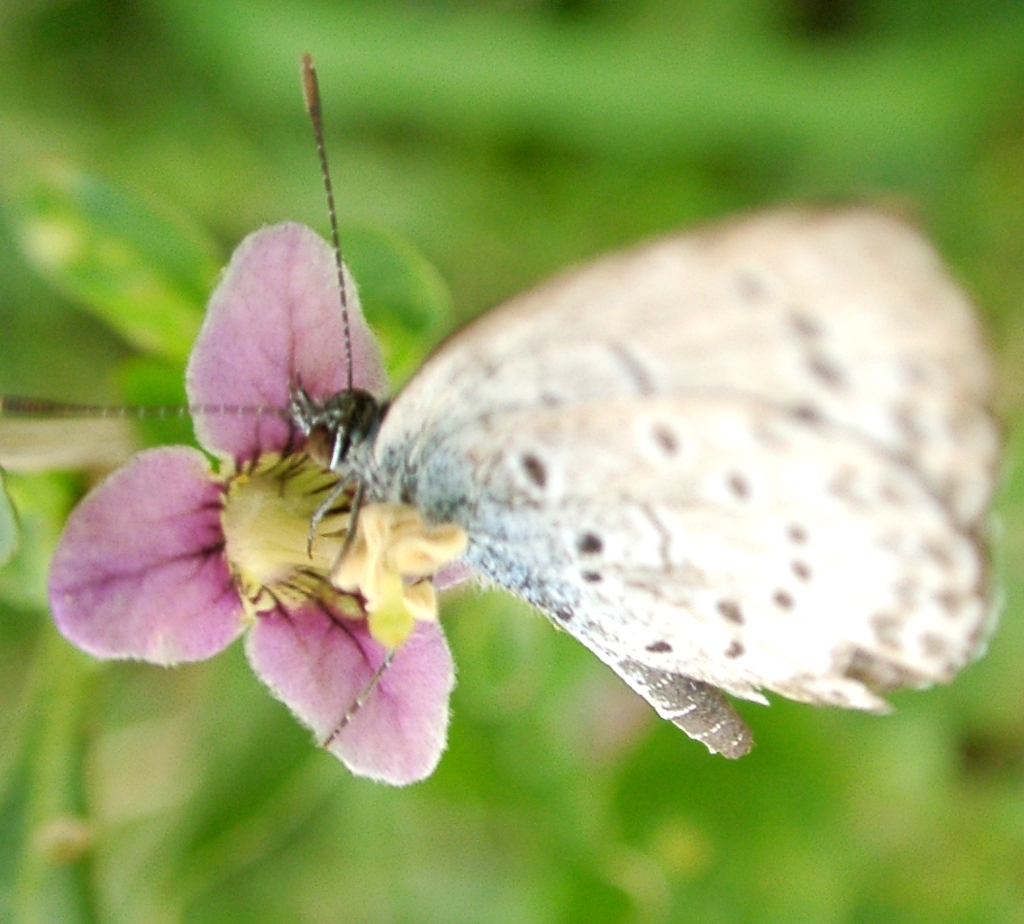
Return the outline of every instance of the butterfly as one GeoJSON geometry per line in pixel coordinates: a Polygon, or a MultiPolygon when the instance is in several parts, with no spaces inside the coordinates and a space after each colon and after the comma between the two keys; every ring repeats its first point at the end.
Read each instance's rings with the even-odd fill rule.
{"type": "MultiPolygon", "coordinates": [[[[659,713],[714,751],[735,758],[751,749],[751,733],[724,694],[765,703],[764,690],[806,702],[885,712],[884,691],[947,681],[978,652],[992,622],[991,581],[983,530],[999,452],[998,431],[988,408],[993,374],[972,308],[921,235],[894,217],[862,208],[836,211],[781,210],[611,255],[514,298],[445,341],[390,404],[351,387],[324,402],[292,402],[292,417],[304,432],[327,431],[330,467],[356,486],[356,502],[412,505],[428,523],[456,524],[469,538],[464,560],[483,578],[527,601],[596,654],[659,713]]],[[[304,58],[304,86],[335,227],[315,72],[304,58]]],[[[344,304],[345,280],[339,256],[338,276],[344,304]]]]}
{"type": "Polygon", "coordinates": [[[606,663],[659,713],[712,750],[736,758],[751,748],[751,734],[723,693],[764,703],[764,690],[805,702],[884,711],[883,691],[947,681],[979,650],[990,622],[992,591],[983,532],[1000,444],[988,407],[992,373],[971,307],[919,233],[877,211],[774,211],[613,255],[558,277],[490,312],[445,342],[390,404],[378,407],[371,425],[344,431],[351,444],[336,467],[365,490],[367,500],[415,505],[428,522],[458,524],[468,536],[467,562],[483,577],[532,604],[606,663]]]}
{"type": "MultiPolygon", "coordinates": [[[[428,525],[454,524],[467,538],[462,561],[484,580],[532,604],[601,659],[661,715],[715,752],[738,758],[752,747],[751,733],[725,695],[764,703],[766,691],[804,702],[885,712],[885,691],[948,681],[981,650],[994,617],[985,524],[1001,447],[989,406],[993,373],[972,307],[921,234],[896,217],[866,208],[770,211],[617,253],[567,272],[493,310],[443,342],[391,402],[352,386],[352,342],[346,341],[349,387],[317,400],[297,388],[286,412],[295,428],[327,445],[322,462],[339,477],[337,491],[314,516],[314,524],[343,490],[353,506],[346,552],[362,506],[385,503],[413,507],[428,525]]],[[[306,62],[306,85],[335,225],[312,66],[306,62]]],[[[342,305],[347,281],[335,240],[342,305]]]]}

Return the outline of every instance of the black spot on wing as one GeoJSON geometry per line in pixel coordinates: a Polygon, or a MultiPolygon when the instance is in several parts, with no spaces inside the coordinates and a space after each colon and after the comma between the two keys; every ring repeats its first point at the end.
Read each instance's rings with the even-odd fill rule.
{"type": "Polygon", "coordinates": [[[801,403],[792,407],[791,412],[791,416],[800,422],[809,426],[820,426],[823,422],[823,417],[819,410],[809,403],[801,403]]]}
{"type": "Polygon", "coordinates": [[[680,441],[678,436],[672,428],[663,423],[657,423],[652,430],[652,435],[655,443],[665,455],[670,456],[677,454],[680,448],[680,441]]]}
{"type": "Polygon", "coordinates": [[[914,448],[920,445],[925,437],[924,429],[919,419],[916,408],[908,403],[900,403],[893,408],[892,415],[893,424],[907,445],[914,448]]]}
{"type": "Polygon", "coordinates": [[[808,533],[806,528],[799,524],[792,524],[788,527],[787,534],[790,540],[796,544],[805,544],[808,540],[808,533]]]}
{"type": "Polygon", "coordinates": [[[745,303],[752,306],[763,303],[768,298],[768,287],[765,281],[755,270],[741,270],[735,274],[734,279],[735,288],[741,300],[745,303]]]}
{"type": "Polygon", "coordinates": [[[720,614],[727,620],[736,624],[743,624],[744,620],[742,612],[739,604],[732,600],[724,599],[718,601],[717,608],[720,614]]]}
{"type": "Polygon", "coordinates": [[[749,482],[745,476],[737,473],[732,473],[728,478],[728,486],[731,493],[737,498],[741,500],[746,500],[750,495],[751,491],[749,482]]]}
{"type": "Polygon", "coordinates": [[[524,471],[530,481],[539,488],[544,488],[547,483],[547,469],[543,462],[535,455],[531,453],[526,453],[521,458],[521,463],[524,471]]]}
{"type": "Polygon", "coordinates": [[[848,655],[846,664],[842,671],[843,676],[860,682],[874,692],[882,693],[925,682],[927,678],[889,659],[861,648],[854,648],[848,655]]]}
{"type": "Polygon", "coordinates": [[[927,556],[938,565],[943,568],[947,568],[952,567],[953,557],[948,547],[939,544],[934,542],[926,542],[924,546],[924,551],[927,556]]]}
{"type": "Polygon", "coordinates": [[[949,640],[942,636],[935,633],[926,633],[922,634],[919,641],[924,654],[930,658],[938,659],[951,657],[951,646],[949,640]]]}
{"type": "Polygon", "coordinates": [[[820,354],[812,354],[808,359],[808,367],[812,375],[825,386],[834,389],[842,387],[845,383],[845,377],[841,369],[835,362],[820,354]]]}
{"type": "Polygon", "coordinates": [[[791,595],[786,590],[777,590],[773,596],[773,601],[779,608],[787,611],[792,609],[794,605],[794,601],[791,595]]]}
{"type": "Polygon", "coordinates": [[[791,326],[795,333],[801,338],[810,340],[819,337],[822,332],[820,324],[812,317],[805,312],[798,309],[794,309],[791,314],[790,319],[791,326]]]}
{"type": "Polygon", "coordinates": [[[954,589],[947,589],[937,592],[934,596],[936,601],[944,611],[944,615],[952,619],[956,619],[971,611],[966,605],[970,599],[963,593],[954,589]]]}
{"type": "Polygon", "coordinates": [[[870,623],[880,646],[898,652],[901,647],[900,632],[903,622],[897,615],[883,611],[874,614],[871,618],[870,623]]]}
{"type": "Polygon", "coordinates": [[[630,380],[639,395],[651,395],[656,393],[657,389],[653,375],[644,361],[621,343],[608,343],[609,348],[630,380]]]}

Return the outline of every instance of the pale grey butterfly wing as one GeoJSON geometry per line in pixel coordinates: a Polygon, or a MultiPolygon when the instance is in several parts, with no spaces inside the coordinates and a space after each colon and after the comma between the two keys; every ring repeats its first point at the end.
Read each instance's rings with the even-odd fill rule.
{"type": "Polygon", "coordinates": [[[749,746],[742,723],[709,685],[753,699],[765,688],[807,701],[880,709],[876,689],[948,679],[978,645],[988,611],[985,554],[975,535],[990,495],[999,439],[986,409],[991,374],[970,307],[919,235],[893,219],[863,210],[828,214],[782,211],[607,258],[514,299],[449,340],[397,398],[376,441],[380,496],[413,501],[432,519],[458,521],[470,534],[469,560],[484,574],[539,606],[605,660],[664,715],[713,748],[734,756],[749,746]]]}
{"type": "Polygon", "coordinates": [[[597,401],[610,397],[727,388],[767,398],[856,428],[885,447],[910,459],[935,488],[949,496],[957,515],[968,523],[986,506],[998,444],[985,408],[992,377],[970,306],[942,269],[934,252],[918,234],[887,216],[865,211],[832,213],[774,212],[697,235],[668,239],[642,249],[608,257],[515,298],[456,335],[428,362],[400,398],[401,410],[388,424],[389,432],[415,450],[422,431],[433,436],[503,408],[597,401]]]}
{"type": "Polygon", "coordinates": [[[705,681],[738,696],[757,700],[763,687],[806,701],[873,709],[885,708],[873,690],[950,678],[975,648],[975,631],[985,618],[985,576],[975,539],[956,528],[946,509],[912,469],[855,432],[731,394],[703,393],[503,413],[453,435],[422,469],[417,505],[466,524],[471,531],[470,562],[543,609],[626,676],[631,661],[705,681]]]}

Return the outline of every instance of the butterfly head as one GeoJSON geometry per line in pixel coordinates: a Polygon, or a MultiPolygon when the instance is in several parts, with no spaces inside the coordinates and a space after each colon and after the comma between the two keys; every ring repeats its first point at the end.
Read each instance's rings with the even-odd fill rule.
{"type": "Polygon", "coordinates": [[[291,390],[288,411],[289,417],[295,426],[307,439],[306,451],[320,464],[333,471],[340,471],[349,467],[352,455],[358,455],[360,449],[372,443],[384,414],[385,406],[370,393],[359,389],[348,389],[322,400],[314,399],[299,385],[291,390]]]}

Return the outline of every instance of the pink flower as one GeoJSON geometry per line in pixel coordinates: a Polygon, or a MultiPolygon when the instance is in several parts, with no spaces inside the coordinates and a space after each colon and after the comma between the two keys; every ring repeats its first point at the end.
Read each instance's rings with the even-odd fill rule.
{"type": "MultiPolygon", "coordinates": [[[[100,658],[138,659],[166,665],[212,657],[247,629],[246,652],[254,671],[332,753],[357,774],[400,786],[423,778],[433,771],[445,745],[454,666],[437,622],[418,622],[366,701],[342,728],[342,721],[386,655],[386,649],[370,635],[363,598],[334,588],[327,577],[347,521],[347,500],[323,520],[310,558],[305,545],[310,516],[337,480],[302,453],[301,436],[282,414],[202,414],[194,420],[198,440],[217,462],[188,447],[165,447],[142,452],[92,491],[72,513],[52,562],[48,592],[58,628],[73,644],[100,658]]],[[[282,224],[253,233],[239,246],[214,293],[188,366],[186,381],[190,404],[284,409],[296,383],[318,400],[345,388],[344,339],[332,250],[313,231],[296,224],[282,224]]],[[[380,395],[386,383],[377,348],[349,284],[354,386],[380,395]]]]}

